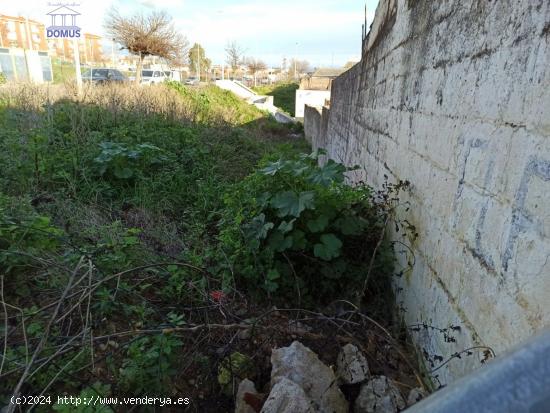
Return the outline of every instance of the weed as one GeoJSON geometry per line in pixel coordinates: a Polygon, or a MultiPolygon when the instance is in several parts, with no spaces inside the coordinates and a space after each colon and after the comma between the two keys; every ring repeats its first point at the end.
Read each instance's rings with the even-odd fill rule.
{"type": "Polygon", "coordinates": [[[112,331],[145,326],[186,326],[185,305],[204,302],[211,288],[221,288],[222,283],[207,273],[176,265],[154,266],[158,263],[186,261],[200,268],[217,268],[218,223],[224,208],[223,195],[231,185],[246,176],[265,154],[280,146],[282,152],[293,152],[304,143],[285,140],[285,129],[275,131],[265,114],[227,92],[211,87],[192,89],[171,83],[144,89],[118,86],[88,87],[82,99],[76,102],[61,86],[50,87],[5,85],[0,92],[0,160],[4,168],[0,177],[0,265],[4,298],[8,303],[9,329],[1,322],[0,333],[9,341],[0,377],[0,403],[6,403],[39,341],[46,336],[38,361],[53,359],[44,365],[32,364],[32,377],[25,380],[25,391],[35,394],[50,385],[53,391],[87,394],[91,392],[106,394],[109,385],[115,394],[170,393],[171,381],[183,351],[181,340],[171,334],[141,335],[119,343],[109,339],[87,347],[94,336],[108,336],[112,331]],[[72,292],[49,330],[48,326],[58,299],[73,281],[72,292]],[[114,274],[152,265],[129,276],[112,278],[114,274]],[[106,361],[117,368],[108,369],[106,361]],[[71,345],[59,344],[67,339],[71,345]]]}
{"type": "MultiPolygon", "coordinates": [[[[249,290],[259,293],[258,286],[271,296],[292,301],[298,299],[309,305],[329,302],[346,291],[358,291],[365,274],[364,261],[371,256],[385,217],[372,201],[372,191],[366,186],[350,187],[344,183],[344,174],[348,169],[340,164],[330,161],[320,168],[317,164],[317,154],[288,158],[282,157],[275,161],[266,160],[261,168],[233,187],[226,197],[226,213],[222,222],[221,240],[226,252],[231,258],[232,268],[249,290]]],[[[380,273],[388,272],[386,267],[380,273]]]]}
{"type": "Polygon", "coordinates": [[[158,395],[169,394],[170,385],[169,380],[177,371],[175,368],[178,355],[178,350],[181,346],[182,342],[173,336],[162,334],[149,337],[143,337],[130,344],[126,357],[123,361],[119,374],[119,383],[122,389],[127,391],[131,390],[134,394],[141,395],[158,395]]]}
{"type": "MultiPolygon", "coordinates": [[[[0,369],[0,404],[6,404],[15,388],[28,395],[47,391],[52,394],[111,395],[169,395],[180,389],[180,375],[193,369],[211,386],[210,395],[232,390],[235,378],[248,356],[232,350],[236,331],[222,323],[241,323],[243,307],[226,312],[225,307],[241,300],[235,307],[266,306],[269,300],[291,306],[297,303],[311,307],[360,291],[366,275],[368,259],[375,254],[371,279],[383,279],[391,267],[391,253],[384,242],[376,253],[387,212],[375,202],[372,190],[364,185],[353,188],[345,184],[346,167],[331,161],[319,168],[317,156],[299,154],[310,149],[293,135],[300,130],[275,123],[269,116],[231,94],[214,87],[189,88],[172,82],[145,88],[112,85],[104,87],[89,86],[77,101],[70,88],[4,85],[0,90],[0,158],[3,168],[0,178],[0,293],[6,306],[0,306],[0,334],[7,344],[0,369]],[[214,338],[210,330],[211,321],[221,330],[214,338]]],[[[59,403],[55,411],[69,411],[59,403]]]]}

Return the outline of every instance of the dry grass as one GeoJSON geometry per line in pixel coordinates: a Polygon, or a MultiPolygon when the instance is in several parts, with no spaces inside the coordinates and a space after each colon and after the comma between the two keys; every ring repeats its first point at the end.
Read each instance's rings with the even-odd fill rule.
{"type": "Polygon", "coordinates": [[[125,112],[131,112],[146,115],[157,114],[173,120],[193,120],[193,110],[192,103],[182,98],[178,92],[163,85],[157,85],[150,87],[145,87],[127,84],[121,85],[112,84],[103,86],[85,84],[82,95],[78,96],[75,85],[72,81],[61,85],[18,83],[7,84],[0,89],[0,100],[7,108],[15,108],[25,111],[41,111],[48,106],[63,100],[69,100],[77,103],[90,104],[95,104],[107,109],[114,115],[125,112]]]}

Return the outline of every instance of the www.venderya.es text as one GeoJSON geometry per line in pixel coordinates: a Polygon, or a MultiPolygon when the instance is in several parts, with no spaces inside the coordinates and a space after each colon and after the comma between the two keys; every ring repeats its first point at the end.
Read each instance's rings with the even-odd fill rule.
{"type": "Polygon", "coordinates": [[[51,404],[78,406],[103,406],[130,405],[143,405],[158,406],[162,407],[167,406],[185,406],[191,403],[190,398],[186,397],[106,397],[97,395],[92,397],[70,396],[31,396],[11,397],[11,404],[22,405],[53,405],[51,404]]]}

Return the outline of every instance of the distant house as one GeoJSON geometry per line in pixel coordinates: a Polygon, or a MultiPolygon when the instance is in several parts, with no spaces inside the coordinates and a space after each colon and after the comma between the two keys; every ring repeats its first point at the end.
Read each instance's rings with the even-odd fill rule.
{"type": "Polygon", "coordinates": [[[314,72],[310,75],[303,78],[300,83],[300,89],[305,90],[326,90],[330,91],[332,82],[333,79],[337,77],[346,70],[342,68],[319,68],[314,72]]]}
{"type": "Polygon", "coordinates": [[[296,92],[296,107],[295,116],[298,118],[304,118],[304,113],[305,105],[314,106],[324,106],[326,101],[330,99],[330,92],[333,78],[334,79],[346,70],[343,68],[320,68],[311,74],[301,79],[299,88],[296,92]]]}

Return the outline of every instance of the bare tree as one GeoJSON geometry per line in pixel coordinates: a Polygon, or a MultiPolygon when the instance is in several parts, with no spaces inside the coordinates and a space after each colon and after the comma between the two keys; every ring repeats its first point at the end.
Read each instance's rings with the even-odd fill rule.
{"type": "Polygon", "coordinates": [[[225,48],[226,56],[226,62],[231,68],[233,72],[236,72],[243,59],[244,50],[236,41],[232,41],[227,44],[225,48]]]}
{"type": "Polygon", "coordinates": [[[107,34],[131,53],[139,57],[135,83],[139,84],[141,79],[141,72],[143,65],[143,61],[146,56],[153,55],[166,59],[171,63],[177,63],[182,62],[187,53],[188,45],[187,39],[175,29],[171,17],[164,12],[154,12],[145,16],[139,13],[129,17],[122,17],[116,9],[111,9],[108,13],[104,24],[107,34]]]}
{"type": "Polygon", "coordinates": [[[311,70],[311,66],[309,62],[305,60],[303,60],[291,59],[288,69],[289,69],[289,73],[294,73],[295,77],[299,77],[301,73],[306,73],[311,70]]]}
{"type": "Polygon", "coordinates": [[[262,61],[254,58],[249,58],[246,60],[246,64],[248,69],[252,74],[254,78],[254,86],[258,85],[257,84],[257,73],[259,72],[267,69],[267,65],[262,61]]]}

